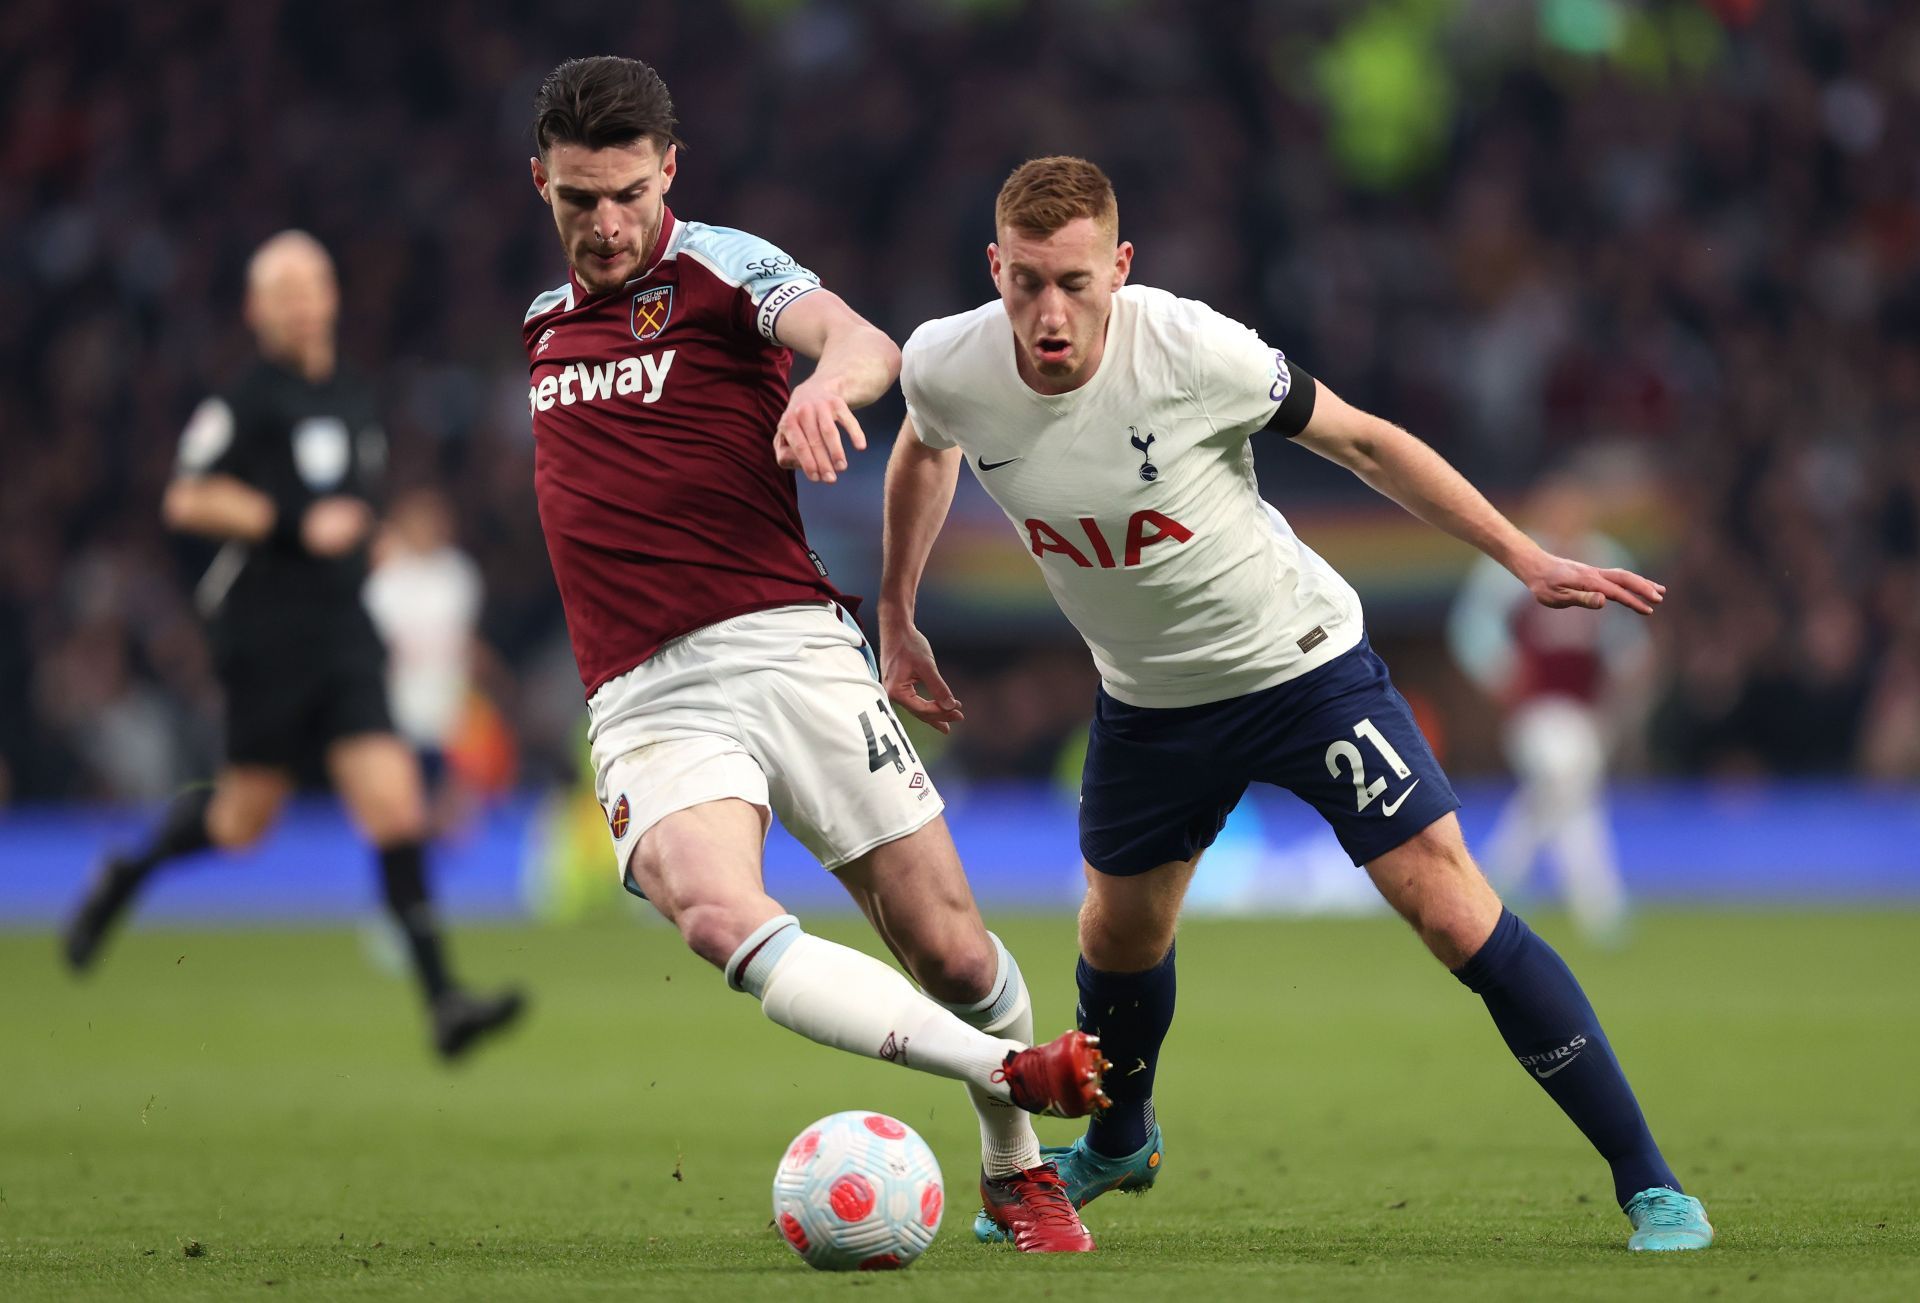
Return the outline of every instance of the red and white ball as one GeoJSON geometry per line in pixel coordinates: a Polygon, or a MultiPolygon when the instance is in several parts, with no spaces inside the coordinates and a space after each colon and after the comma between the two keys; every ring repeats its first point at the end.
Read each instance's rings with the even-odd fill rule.
{"type": "Polygon", "coordinates": [[[878,1270],[903,1268],[915,1261],[933,1240],[945,1206],[942,1176],[933,1151],[909,1126],[885,1114],[850,1110],[829,1116],[807,1127],[786,1149],[773,1181],[773,1213],[776,1230],[811,1266],[824,1270],[878,1270]]]}

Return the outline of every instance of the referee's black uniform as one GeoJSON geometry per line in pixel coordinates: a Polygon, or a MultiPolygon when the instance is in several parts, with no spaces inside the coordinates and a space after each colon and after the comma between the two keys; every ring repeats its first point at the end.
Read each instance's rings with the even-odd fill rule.
{"type": "Polygon", "coordinates": [[[196,601],[209,621],[214,660],[227,697],[227,753],[230,764],[269,766],[299,772],[311,769],[330,743],[353,735],[393,731],[386,698],[385,651],[361,599],[368,569],[365,543],[336,558],[314,556],[301,543],[301,522],[317,498],[341,494],[377,504],[386,462],[385,438],[368,388],[343,372],[319,382],[263,359],[196,412],[182,438],[178,468],[181,474],[230,476],[271,497],[277,513],[273,532],[259,543],[224,543],[200,582],[196,601]]]}
{"type": "Polygon", "coordinates": [[[305,526],[311,516],[330,550],[370,524],[386,468],[386,445],[369,388],[333,365],[338,290],[325,249],[304,232],[285,231],[262,244],[249,265],[248,322],[260,342],[262,357],[225,390],[200,403],[180,439],[176,480],[164,512],[176,530],[226,539],[198,585],[197,604],[209,621],[212,651],[227,700],[227,767],[212,785],[180,793],[142,848],[106,857],[62,935],[63,957],[76,973],[94,965],[104,940],[160,868],[216,847],[215,813],[230,848],[248,844],[277,817],[287,783],[242,777],[235,770],[267,770],[290,780],[314,775],[329,760],[359,766],[343,792],[376,851],[384,902],[406,944],[428,1012],[435,1049],[450,1059],[516,1019],[524,1001],[516,990],[485,997],[466,990],[451,975],[428,890],[418,776],[394,768],[415,763],[394,734],[386,696],[386,653],[361,596],[369,572],[365,537],[339,555],[317,555],[305,545],[305,526]],[[258,494],[270,500],[274,519],[265,537],[256,539],[258,494]],[[339,749],[348,739],[370,740],[356,749],[339,749]]]}

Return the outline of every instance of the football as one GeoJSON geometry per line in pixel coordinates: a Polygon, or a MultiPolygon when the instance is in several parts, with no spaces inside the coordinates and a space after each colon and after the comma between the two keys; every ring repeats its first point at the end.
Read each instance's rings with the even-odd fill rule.
{"type": "Polygon", "coordinates": [[[941,1172],[932,1150],[909,1126],[889,1116],[864,1110],[832,1114],[805,1128],[786,1149],[773,1181],[773,1225],[809,1265],[822,1270],[880,1270],[904,1268],[917,1259],[931,1242],[942,1218],[944,1195],[941,1172]]]}

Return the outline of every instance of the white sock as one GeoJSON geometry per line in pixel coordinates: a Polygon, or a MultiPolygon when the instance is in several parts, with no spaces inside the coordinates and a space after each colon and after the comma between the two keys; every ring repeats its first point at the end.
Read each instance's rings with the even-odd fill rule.
{"type": "Polygon", "coordinates": [[[1006,1084],[992,1080],[1009,1052],[1026,1048],[1025,1042],[995,1038],[972,1027],[915,988],[893,967],[860,952],[804,933],[793,915],[783,915],[762,926],[742,944],[725,968],[729,984],[758,997],[768,1018],[821,1044],[961,1081],[995,1099],[1009,1100],[1006,1084]]]}
{"type": "MultiPolygon", "coordinates": [[[[969,1084],[969,1093],[980,1121],[983,1169],[988,1177],[1003,1177],[1038,1166],[1042,1158],[1030,1115],[1005,1100],[969,1084]]],[[[1032,1004],[1019,967],[997,936],[989,934],[998,955],[997,974],[986,998],[970,1006],[946,1005],[956,1016],[987,1035],[1009,1037],[1024,1045],[1033,1042],[1032,1004]]]]}

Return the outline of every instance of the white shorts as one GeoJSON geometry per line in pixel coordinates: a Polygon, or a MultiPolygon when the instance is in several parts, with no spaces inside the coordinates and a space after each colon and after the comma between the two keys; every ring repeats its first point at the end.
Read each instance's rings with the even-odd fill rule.
{"type": "Polygon", "coordinates": [[[941,813],[944,804],[907,740],[880,686],[869,649],[856,624],[835,605],[824,603],[777,607],[728,619],[668,642],[644,663],[601,686],[588,702],[590,746],[598,796],[613,834],[617,870],[626,885],[630,852],[647,830],[672,812],[731,797],[774,811],[788,831],[830,870],[919,829],[941,813]]]}

